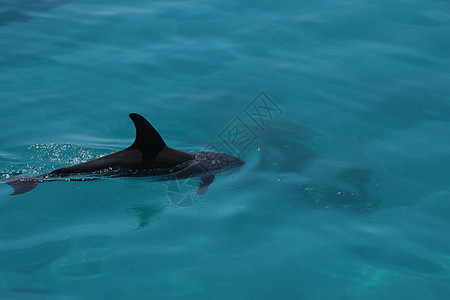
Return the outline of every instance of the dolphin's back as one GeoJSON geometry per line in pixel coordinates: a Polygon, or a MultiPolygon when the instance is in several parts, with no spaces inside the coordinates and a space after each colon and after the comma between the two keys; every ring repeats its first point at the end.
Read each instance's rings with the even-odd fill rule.
{"type": "Polygon", "coordinates": [[[135,171],[159,169],[172,168],[195,158],[193,154],[167,147],[164,141],[159,134],[147,120],[138,114],[129,114],[136,128],[136,137],[134,143],[129,147],[123,150],[97,159],[73,166],[56,170],[50,173],[53,175],[64,175],[73,174],[94,173],[104,171],[135,171]]]}
{"type": "Polygon", "coordinates": [[[53,171],[49,174],[55,174],[59,175],[72,174],[95,173],[105,170],[132,169],[141,164],[143,160],[143,156],[141,151],[137,149],[130,149],[128,148],[121,151],[104,156],[94,160],[83,163],[77,165],[59,169],[53,171]]]}

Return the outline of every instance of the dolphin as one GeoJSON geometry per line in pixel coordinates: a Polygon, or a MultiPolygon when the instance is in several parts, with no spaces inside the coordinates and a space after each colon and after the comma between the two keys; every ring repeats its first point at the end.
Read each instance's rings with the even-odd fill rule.
{"type": "Polygon", "coordinates": [[[89,161],[76,165],[55,170],[45,174],[34,177],[16,177],[0,179],[12,187],[15,191],[10,195],[19,195],[32,190],[40,183],[58,180],[77,181],[94,180],[103,177],[155,177],[159,180],[169,180],[186,179],[191,177],[200,178],[200,183],[196,194],[203,194],[214,180],[214,175],[229,169],[243,165],[244,161],[237,157],[217,152],[185,152],[168,147],[159,134],[147,120],[138,114],[132,112],[129,116],[135,125],[136,131],[136,137],[134,143],[126,149],[89,161]]]}

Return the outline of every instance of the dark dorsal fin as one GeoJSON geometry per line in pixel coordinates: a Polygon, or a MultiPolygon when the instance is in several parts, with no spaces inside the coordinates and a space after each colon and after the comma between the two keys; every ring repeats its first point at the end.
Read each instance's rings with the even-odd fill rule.
{"type": "Polygon", "coordinates": [[[153,127],[145,118],[140,115],[135,113],[132,113],[129,115],[133,122],[136,128],[136,137],[134,142],[130,147],[137,148],[141,148],[150,149],[156,153],[162,150],[166,145],[165,143],[159,134],[153,127]]]}

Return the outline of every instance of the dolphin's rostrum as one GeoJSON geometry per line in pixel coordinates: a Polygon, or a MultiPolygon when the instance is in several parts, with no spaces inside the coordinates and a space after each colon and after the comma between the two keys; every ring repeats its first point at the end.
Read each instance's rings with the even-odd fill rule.
{"type": "Polygon", "coordinates": [[[38,183],[46,182],[63,179],[68,180],[91,180],[101,176],[113,177],[138,176],[154,176],[160,180],[171,180],[196,177],[202,180],[196,193],[201,194],[205,192],[214,179],[214,175],[222,171],[243,165],[245,162],[236,157],[225,154],[213,152],[185,152],[168,147],[159,134],[145,118],[132,112],[130,116],[136,128],[136,138],[133,144],[125,149],[91,161],[68,167],[55,170],[49,173],[34,177],[15,177],[0,180],[12,186],[15,191],[10,195],[18,195],[29,191],[36,187],[38,183]],[[76,176],[85,176],[77,179],[76,176]]]}

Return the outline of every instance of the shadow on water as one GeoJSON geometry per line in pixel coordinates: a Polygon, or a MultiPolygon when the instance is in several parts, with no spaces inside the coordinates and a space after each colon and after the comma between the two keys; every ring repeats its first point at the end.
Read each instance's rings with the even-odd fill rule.
{"type": "Polygon", "coordinates": [[[260,165],[263,169],[272,171],[283,176],[295,178],[293,192],[296,198],[317,208],[328,208],[347,209],[359,212],[369,212],[377,210],[380,203],[375,190],[376,185],[372,179],[372,170],[363,166],[354,165],[353,162],[339,161],[329,159],[318,154],[306,145],[310,140],[324,136],[318,131],[292,122],[271,124],[267,129],[267,135],[262,137],[263,146],[261,148],[262,153],[260,165]]]}
{"type": "Polygon", "coordinates": [[[131,214],[135,216],[136,217],[138,221],[138,225],[137,229],[141,229],[149,226],[150,224],[151,223],[155,221],[156,217],[163,213],[165,209],[162,205],[152,204],[150,205],[135,207],[131,208],[130,210],[131,214]]]}
{"type": "Polygon", "coordinates": [[[5,26],[11,23],[18,22],[26,22],[32,19],[32,13],[37,12],[45,12],[62,5],[67,3],[67,0],[45,0],[33,1],[11,0],[0,0],[0,26],[5,26]]]}
{"type": "Polygon", "coordinates": [[[369,184],[371,183],[371,170],[367,169],[351,168],[340,172],[336,175],[332,183],[324,182],[315,182],[303,184],[300,185],[300,192],[303,199],[315,206],[321,208],[337,208],[346,209],[348,208],[360,212],[370,212],[376,210],[379,205],[379,199],[374,196],[368,195],[369,184]]]}
{"type": "Polygon", "coordinates": [[[304,144],[306,142],[316,137],[323,136],[322,134],[308,127],[289,121],[284,120],[283,122],[272,123],[268,123],[265,129],[265,134],[261,136],[261,140],[264,147],[261,147],[262,155],[261,168],[268,170],[272,170],[278,172],[296,172],[300,171],[314,160],[320,157],[314,151],[304,144]]]}

